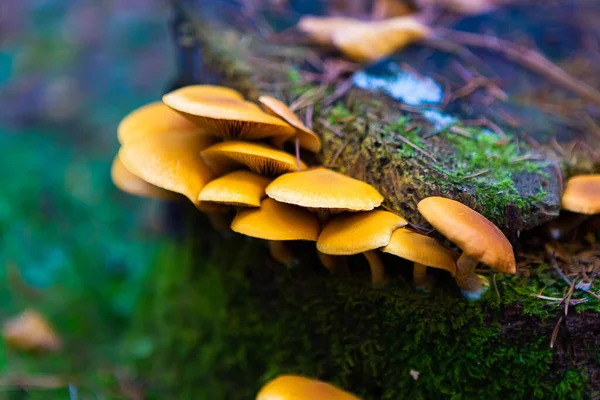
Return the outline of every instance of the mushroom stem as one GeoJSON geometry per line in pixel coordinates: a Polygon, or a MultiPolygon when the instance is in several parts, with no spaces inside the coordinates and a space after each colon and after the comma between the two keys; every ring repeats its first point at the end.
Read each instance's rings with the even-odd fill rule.
{"type": "Polygon", "coordinates": [[[214,212],[205,212],[206,215],[212,228],[217,231],[223,234],[230,233],[230,219],[228,213],[214,212]]]}
{"type": "Polygon", "coordinates": [[[326,224],[330,217],[330,213],[328,210],[324,209],[317,209],[316,213],[320,223],[321,223],[322,226],[326,224]]]}
{"type": "Polygon", "coordinates": [[[431,282],[427,274],[427,269],[428,267],[422,264],[415,262],[413,269],[413,282],[416,287],[420,289],[426,290],[430,290],[431,282]]]}
{"type": "Polygon", "coordinates": [[[283,241],[279,241],[269,240],[268,244],[271,256],[277,261],[282,264],[288,264],[294,260],[293,254],[287,245],[283,241]]]}
{"type": "Polygon", "coordinates": [[[380,258],[374,250],[370,250],[363,253],[368,262],[370,266],[372,283],[375,286],[382,286],[385,282],[385,270],[380,258]]]}
{"type": "Polygon", "coordinates": [[[323,253],[317,250],[317,254],[320,262],[324,266],[333,274],[337,274],[348,277],[350,274],[346,258],[342,256],[335,256],[323,253]]]}
{"type": "Polygon", "coordinates": [[[481,277],[475,273],[475,269],[479,261],[463,252],[456,262],[457,270],[455,279],[463,294],[467,299],[474,300],[479,299],[485,290],[487,281],[484,277],[481,277]]]}
{"type": "Polygon", "coordinates": [[[295,141],[295,152],[297,164],[297,168],[299,172],[301,169],[300,147],[300,138],[298,134],[296,134],[295,141]]]}
{"type": "Polygon", "coordinates": [[[591,217],[590,215],[582,214],[562,215],[557,219],[547,224],[546,229],[552,239],[557,240],[564,239],[568,235],[573,232],[583,224],[587,220],[591,217]]]}

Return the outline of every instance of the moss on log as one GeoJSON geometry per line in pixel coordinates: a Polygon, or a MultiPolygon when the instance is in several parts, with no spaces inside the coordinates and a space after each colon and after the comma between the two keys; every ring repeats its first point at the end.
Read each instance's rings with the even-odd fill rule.
{"type": "MultiPolygon", "coordinates": [[[[351,262],[352,279],[335,279],[317,263],[313,247],[300,245],[293,248],[302,260],[296,267],[283,267],[269,258],[267,249],[257,241],[239,237],[230,238],[206,237],[200,241],[197,234],[186,252],[178,244],[165,250],[150,277],[137,325],[138,332],[149,338],[153,351],[137,363],[150,389],[165,398],[196,399],[250,399],[265,382],[278,374],[291,373],[315,377],[333,382],[362,396],[365,400],[454,398],[467,399],[585,399],[600,390],[597,365],[600,343],[597,331],[600,321],[597,311],[570,312],[557,332],[553,350],[549,346],[561,309],[529,295],[543,284],[539,279],[510,278],[499,275],[495,278],[498,291],[490,290],[481,303],[469,303],[461,298],[452,280],[440,273],[436,289],[430,294],[415,291],[409,283],[411,265],[393,257],[385,258],[393,283],[383,289],[374,289],[369,286],[368,270],[359,257],[351,262]]],[[[539,275],[547,282],[548,276],[542,271],[539,275]]]]}

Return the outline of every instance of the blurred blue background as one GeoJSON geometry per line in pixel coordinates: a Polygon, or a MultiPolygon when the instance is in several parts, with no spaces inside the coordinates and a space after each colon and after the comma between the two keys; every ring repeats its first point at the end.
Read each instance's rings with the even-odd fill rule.
{"type": "MultiPolygon", "coordinates": [[[[174,57],[168,25],[170,9],[167,1],[149,0],[115,0],[99,2],[95,0],[5,0],[0,5],[0,275],[0,317],[2,321],[28,307],[36,308],[49,318],[65,341],[64,352],[54,355],[22,355],[0,342],[0,397],[36,396],[37,390],[19,391],[13,383],[41,373],[67,377],[72,384],[70,396],[86,391],[94,398],[103,398],[108,390],[118,397],[127,387],[128,373],[120,366],[124,354],[117,344],[127,329],[146,271],[168,240],[162,231],[158,203],[120,193],[110,182],[110,164],[117,150],[116,127],[121,118],[136,107],[159,98],[175,74],[174,57]]],[[[148,351],[149,344],[141,340],[128,342],[127,355],[148,351]]],[[[57,398],[67,398],[65,388],[57,388],[57,398]]],[[[50,391],[39,389],[38,398],[48,398],[50,391]]]]}

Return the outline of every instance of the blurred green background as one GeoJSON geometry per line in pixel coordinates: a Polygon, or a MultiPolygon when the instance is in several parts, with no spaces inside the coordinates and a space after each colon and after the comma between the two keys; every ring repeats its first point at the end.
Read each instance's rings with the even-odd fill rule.
{"type": "Polygon", "coordinates": [[[165,0],[115,0],[99,2],[95,0],[8,0],[0,6],[0,182],[0,319],[4,320],[28,307],[36,308],[49,318],[65,342],[64,352],[53,355],[22,355],[0,342],[0,398],[106,398],[133,398],[137,389],[130,384],[132,376],[124,367],[126,359],[147,353],[152,344],[143,339],[129,338],[127,346],[121,345],[147,270],[162,250],[172,245],[161,226],[160,207],[156,202],[135,198],[119,192],[110,182],[110,163],[117,150],[116,127],[121,118],[136,107],[159,98],[174,75],[174,56],[168,31],[169,5],[165,0]],[[72,386],[53,389],[18,389],[15,384],[40,374],[66,379],[72,386]]]}

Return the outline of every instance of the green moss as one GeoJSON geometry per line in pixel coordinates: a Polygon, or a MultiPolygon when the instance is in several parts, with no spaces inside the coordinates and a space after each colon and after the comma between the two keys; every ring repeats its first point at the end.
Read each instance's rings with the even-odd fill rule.
{"type": "Polygon", "coordinates": [[[512,136],[503,137],[485,129],[463,128],[471,136],[468,137],[446,131],[443,136],[454,149],[456,156],[451,158],[452,163],[444,162],[432,167],[437,171],[443,174],[443,178],[439,180],[441,187],[458,187],[469,184],[475,187],[476,199],[486,217],[496,220],[502,219],[505,209],[509,206],[514,206],[522,210],[526,210],[533,204],[542,200],[547,194],[540,185],[536,194],[530,195],[524,195],[519,192],[514,180],[515,174],[523,173],[536,175],[542,178],[550,178],[547,172],[548,162],[534,161],[516,145],[512,136]]]}
{"type": "Polygon", "coordinates": [[[151,279],[139,326],[153,342],[151,356],[140,358],[140,365],[155,392],[164,397],[204,399],[223,399],[252,398],[263,383],[279,374],[292,373],[317,377],[335,383],[356,393],[366,400],[451,398],[456,399],[531,399],[584,398],[587,379],[578,369],[553,370],[549,344],[552,324],[540,327],[538,317],[527,317],[529,322],[510,328],[502,324],[506,309],[517,303],[523,304],[526,313],[544,317],[556,314],[545,302],[528,295],[545,283],[542,279],[531,286],[516,278],[497,277],[500,298],[492,288],[481,303],[469,303],[461,298],[452,282],[443,280],[432,294],[419,293],[400,278],[381,290],[369,288],[366,266],[357,265],[352,280],[333,279],[320,267],[310,268],[311,263],[287,269],[275,264],[252,265],[253,260],[266,260],[266,251],[252,242],[236,238],[223,241],[199,258],[173,248],[165,257],[165,265],[159,265],[151,279]],[[421,373],[416,381],[411,375],[411,370],[421,373]]]}

